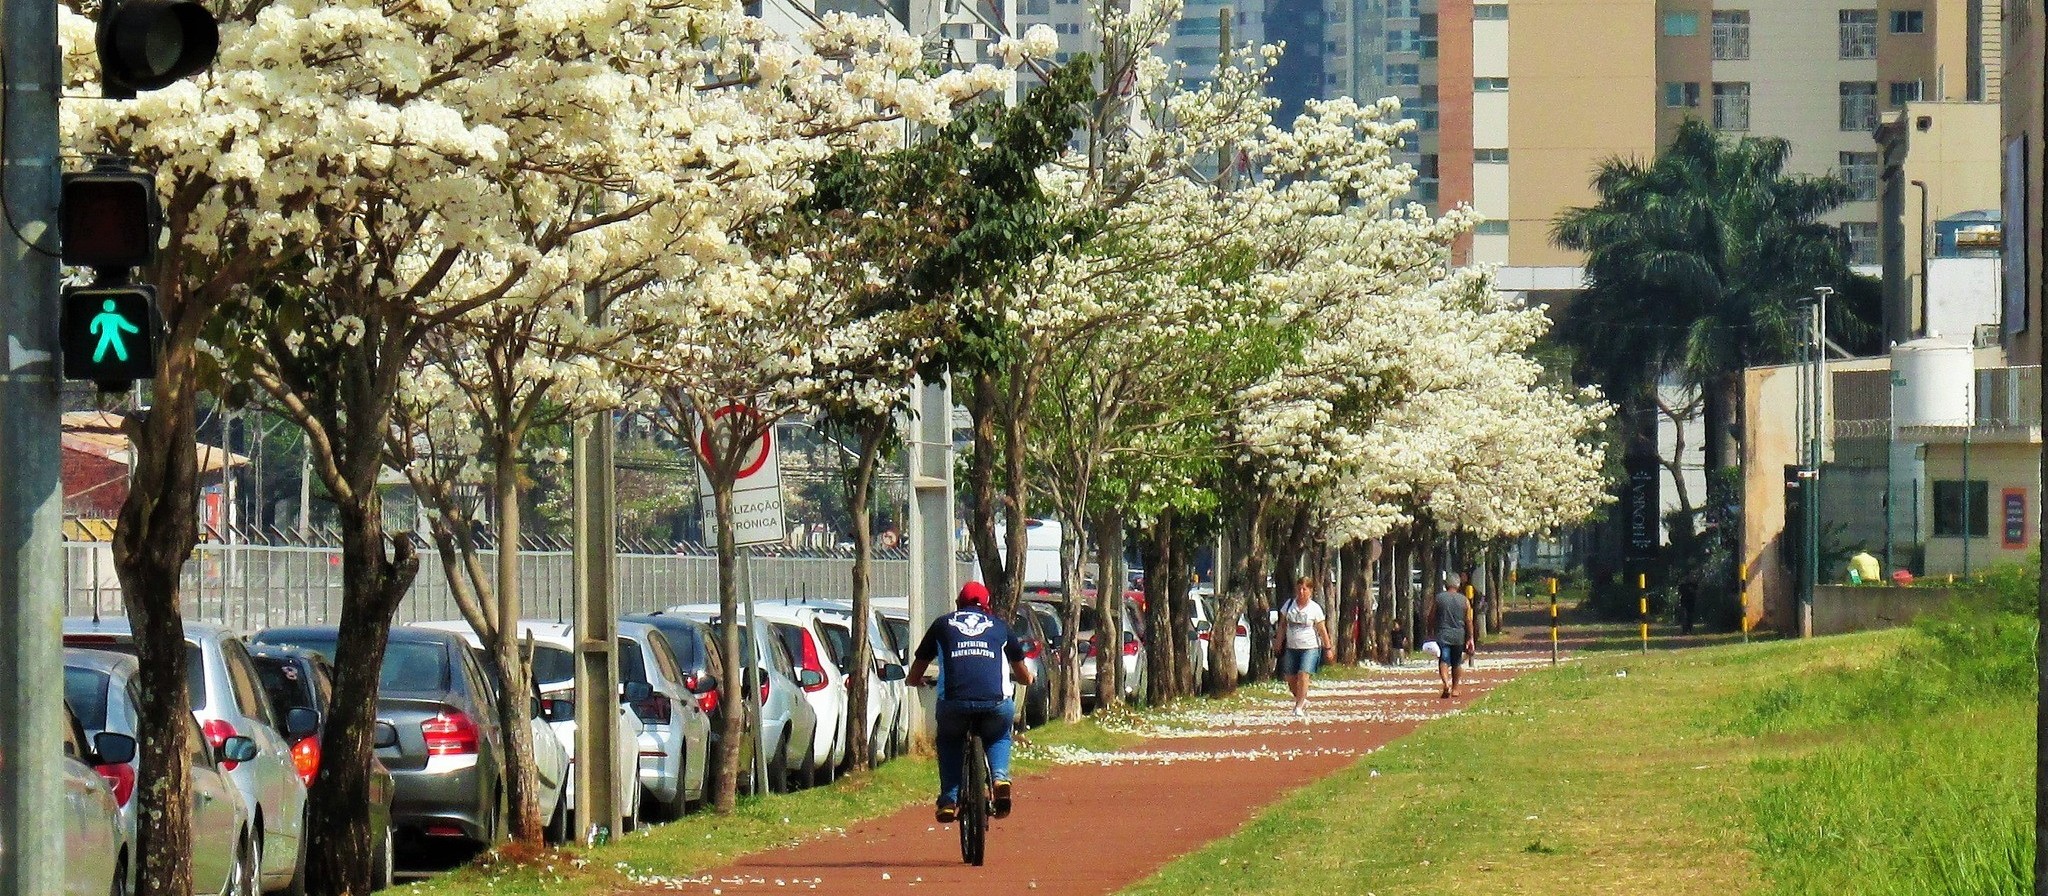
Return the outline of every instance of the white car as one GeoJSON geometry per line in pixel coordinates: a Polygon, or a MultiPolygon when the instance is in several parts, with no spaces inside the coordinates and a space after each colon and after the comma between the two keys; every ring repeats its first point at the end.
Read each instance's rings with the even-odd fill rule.
{"type": "MultiPolygon", "coordinates": [[[[879,611],[871,607],[867,632],[872,661],[865,673],[869,676],[870,690],[866,716],[871,764],[878,765],[897,755],[898,746],[907,739],[909,697],[904,657],[896,648],[879,611]]],[[[825,634],[842,661],[839,666],[851,675],[853,610],[850,602],[821,601],[810,604],[819,610],[826,625],[825,634]]]]}
{"type": "Polygon", "coordinates": [[[134,874],[129,840],[123,830],[113,782],[94,768],[101,765],[127,765],[135,754],[136,742],[128,736],[108,732],[88,742],[75,716],[67,708],[61,768],[63,863],[59,872],[65,896],[120,896],[128,891],[127,881],[134,874]]]}
{"type": "Polygon", "coordinates": [[[710,717],[686,685],[687,677],[677,664],[666,636],[650,624],[623,620],[618,623],[618,664],[622,684],[645,683],[651,693],[628,705],[644,725],[638,745],[638,767],[644,805],[658,821],[679,817],[688,805],[704,797],[710,739],[710,717]]]}
{"type": "MultiPolygon", "coordinates": [[[[576,719],[574,715],[574,636],[572,627],[565,623],[524,620],[517,625],[520,640],[533,642],[532,677],[544,704],[548,705],[548,725],[568,759],[562,797],[566,806],[575,806],[576,719]]],[[[643,725],[630,707],[620,702],[616,711],[618,729],[615,785],[616,797],[621,817],[613,834],[630,831],[639,815],[641,791],[638,768],[639,746],[643,725]]],[[[451,632],[464,638],[475,648],[484,649],[480,639],[465,620],[410,623],[415,627],[451,632]]],[[[572,840],[580,833],[580,822],[570,832],[572,840]]]]}
{"type": "MultiPolygon", "coordinates": [[[[817,606],[796,600],[755,601],[755,614],[766,632],[776,637],[786,648],[794,664],[793,676],[817,718],[811,754],[817,763],[813,785],[829,781],[844,762],[846,721],[846,676],[841,670],[841,659],[834,654],[823,630],[824,622],[817,606]]],[[[701,613],[706,607],[672,607],[669,612],[701,613]]]]}

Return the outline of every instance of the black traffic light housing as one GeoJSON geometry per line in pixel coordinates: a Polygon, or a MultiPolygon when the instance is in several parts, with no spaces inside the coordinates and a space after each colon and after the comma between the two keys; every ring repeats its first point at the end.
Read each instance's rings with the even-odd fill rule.
{"type": "Polygon", "coordinates": [[[133,99],[137,91],[158,89],[208,68],[217,52],[219,39],[217,19],[202,5],[191,0],[104,0],[97,25],[96,47],[103,74],[102,95],[111,99],[133,99]]]}
{"type": "Polygon", "coordinates": [[[154,286],[133,284],[133,270],[152,262],[162,227],[162,216],[153,175],[120,158],[102,157],[90,171],[64,174],[59,213],[61,257],[66,265],[93,269],[95,277],[91,287],[66,287],[61,298],[59,333],[65,378],[97,382],[103,391],[123,391],[135,380],[152,378],[162,323],[156,308],[154,286]]]}

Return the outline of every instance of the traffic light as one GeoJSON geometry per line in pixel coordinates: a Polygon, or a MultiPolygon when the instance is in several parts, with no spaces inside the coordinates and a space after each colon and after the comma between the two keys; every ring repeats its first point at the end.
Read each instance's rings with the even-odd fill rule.
{"type": "Polygon", "coordinates": [[[65,377],[93,381],[104,391],[123,391],[135,380],[153,378],[161,322],[156,310],[154,286],[133,284],[133,269],[152,262],[161,229],[161,215],[153,175],[117,158],[103,158],[89,171],[64,174],[59,213],[61,259],[68,265],[94,270],[93,285],[63,290],[59,327],[65,377]]]}
{"type": "Polygon", "coordinates": [[[219,46],[217,19],[203,6],[191,0],[104,0],[96,29],[96,47],[103,74],[102,95],[110,99],[133,99],[139,90],[156,90],[209,67],[219,46]]]}
{"type": "Polygon", "coordinates": [[[95,381],[103,391],[124,391],[132,381],[154,378],[156,343],[162,326],[155,309],[155,290],[147,284],[72,288],[64,290],[59,334],[65,378],[95,381]]]}

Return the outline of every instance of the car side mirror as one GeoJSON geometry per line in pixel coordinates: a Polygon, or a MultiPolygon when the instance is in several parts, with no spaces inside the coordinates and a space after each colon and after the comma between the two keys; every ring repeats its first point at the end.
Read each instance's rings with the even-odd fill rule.
{"type": "Polygon", "coordinates": [[[644,681],[629,681],[621,684],[621,703],[638,703],[650,699],[654,694],[651,684],[644,681]]]}
{"type": "Polygon", "coordinates": [[[137,741],[131,736],[114,732],[101,732],[93,737],[93,749],[99,760],[97,764],[104,765],[127,764],[135,759],[137,748],[137,741]]]}
{"type": "Polygon", "coordinates": [[[705,674],[697,677],[695,686],[691,690],[693,694],[702,695],[711,693],[717,690],[720,683],[715,676],[705,674]]]}
{"type": "Polygon", "coordinates": [[[797,681],[800,687],[811,689],[824,685],[827,681],[824,675],[820,670],[810,669],[803,669],[798,672],[797,681]]]}
{"type": "Polygon", "coordinates": [[[322,721],[320,712],[307,708],[301,707],[292,709],[287,713],[284,726],[286,735],[294,740],[311,736],[319,731],[322,721]]]}
{"type": "Polygon", "coordinates": [[[378,749],[394,748],[399,746],[399,732],[395,725],[386,721],[377,721],[373,726],[373,748],[378,749]]]}
{"type": "Polygon", "coordinates": [[[908,671],[900,664],[891,662],[883,665],[880,674],[881,680],[885,682],[896,682],[906,680],[908,671]]]}
{"type": "Polygon", "coordinates": [[[572,700],[565,698],[550,698],[541,700],[541,717],[547,722],[564,722],[574,720],[574,705],[572,700]]]}
{"type": "Polygon", "coordinates": [[[226,739],[219,751],[219,761],[223,763],[243,763],[255,760],[258,755],[258,748],[254,740],[245,736],[237,735],[226,739]]]}

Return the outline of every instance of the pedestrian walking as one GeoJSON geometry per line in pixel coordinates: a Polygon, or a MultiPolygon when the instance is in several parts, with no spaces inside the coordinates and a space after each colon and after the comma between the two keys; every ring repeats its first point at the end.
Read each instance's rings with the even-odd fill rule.
{"type": "Polygon", "coordinates": [[[1450,573],[1446,578],[1443,589],[1428,606],[1425,630],[1433,633],[1438,647],[1438,667],[1442,699],[1458,696],[1462,663],[1474,649],[1474,615],[1471,603],[1462,592],[1463,580],[1458,573],[1450,573]]]}
{"type": "Polygon", "coordinates": [[[1275,651],[1281,655],[1280,671],[1287,680],[1294,700],[1293,715],[1305,718],[1310,677],[1318,665],[1318,660],[1327,661],[1331,658],[1334,643],[1329,632],[1324,611],[1313,599],[1313,579],[1304,575],[1297,580],[1294,599],[1284,604],[1280,611],[1281,625],[1276,634],[1275,651]]]}

